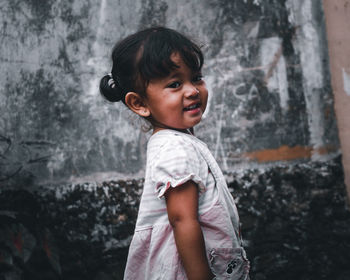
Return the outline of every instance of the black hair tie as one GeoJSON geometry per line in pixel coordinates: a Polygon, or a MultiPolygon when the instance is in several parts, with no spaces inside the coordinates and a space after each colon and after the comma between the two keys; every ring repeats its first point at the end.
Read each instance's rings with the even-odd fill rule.
{"type": "Polygon", "coordinates": [[[122,89],[119,84],[117,79],[117,81],[114,80],[111,74],[107,74],[109,75],[106,75],[101,79],[99,88],[101,93],[108,101],[113,102],[117,102],[123,100],[124,96],[123,95],[122,89]]]}

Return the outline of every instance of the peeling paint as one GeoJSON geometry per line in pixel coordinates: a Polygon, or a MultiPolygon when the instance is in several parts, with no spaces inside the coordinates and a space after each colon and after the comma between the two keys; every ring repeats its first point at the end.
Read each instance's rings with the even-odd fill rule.
{"type": "Polygon", "coordinates": [[[288,105],[289,96],[288,93],[288,85],[285,60],[282,54],[282,45],[281,38],[273,37],[262,40],[261,47],[261,62],[264,67],[265,65],[264,73],[265,71],[265,81],[270,91],[278,91],[280,98],[280,104],[281,108],[286,109],[288,105]]]}

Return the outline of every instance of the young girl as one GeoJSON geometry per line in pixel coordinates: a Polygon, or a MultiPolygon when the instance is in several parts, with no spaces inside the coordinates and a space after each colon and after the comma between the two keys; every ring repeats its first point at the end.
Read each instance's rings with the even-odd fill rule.
{"type": "Polygon", "coordinates": [[[147,29],[127,37],[114,47],[112,55],[113,65],[111,73],[101,78],[100,91],[106,99],[113,102],[121,101],[134,112],[149,121],[153,128],[153,133],[148,143],[145,181],[134,235],[130,247],[124,278],[128,280],[177,279],[201,280],[212,279],[248,279],[249,265],[241,240],[237,210],[222,173],[218,165],[205,144],[193,136],[193,127],[200,122],[206,107],[208,94],[201,72],[204,58],[199,47],[181,34],[173,30],[161,27],[147,29]]]}

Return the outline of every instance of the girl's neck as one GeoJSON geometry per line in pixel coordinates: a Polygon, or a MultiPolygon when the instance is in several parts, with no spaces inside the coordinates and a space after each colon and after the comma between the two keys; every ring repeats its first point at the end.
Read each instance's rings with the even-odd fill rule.
{"type": "Polygon", "coordinates": [[[154,127],[153,129],[153,133],[151,134],[154,134],[162,130],[169,129],[178,131],[184,133],[189,134],[194,136],[194,131],[193,127],[192,127],[188,129],[180,129],[169,127],[154,127]]]}
{"type": "Polygon", "coordinates": [[[194,136],[194,131],[193,127],[192,127],[185,129],[179,129],[167,126],[160,122],[154,119],[150,116],[148,120],[151,124],[153,128],[153,133],[151,134],[154,134],[161,130],[168,129],[179,131],[183,133],[189,134],[194,136]]]}

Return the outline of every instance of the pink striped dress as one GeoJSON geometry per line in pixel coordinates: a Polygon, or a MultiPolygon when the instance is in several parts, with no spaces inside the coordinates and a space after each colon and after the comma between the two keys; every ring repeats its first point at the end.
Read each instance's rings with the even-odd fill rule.
{"type": "Polygon", "coordinates": [[[236,207],[232,197],[227,187],[225,179],[218,165],[205,144],[194,136],[173,130],[167,129],[158,132],[151,136],[147,148],[147,160],[145,181],[134,235],[130,245],[127,263],[124,276],[125,280],[183,280],[187,279],[186,275],[177,251],[171,225],[169,224],[164,196],[167,189],[178,187],[189,180],[194,181],[198,186],[199,198],[198,215],[204,238],[209,264],[217,279],[237,279],[244,280],[249,279],[249,263],[242,245],[239,228],[239,220],[236,207]]]}

